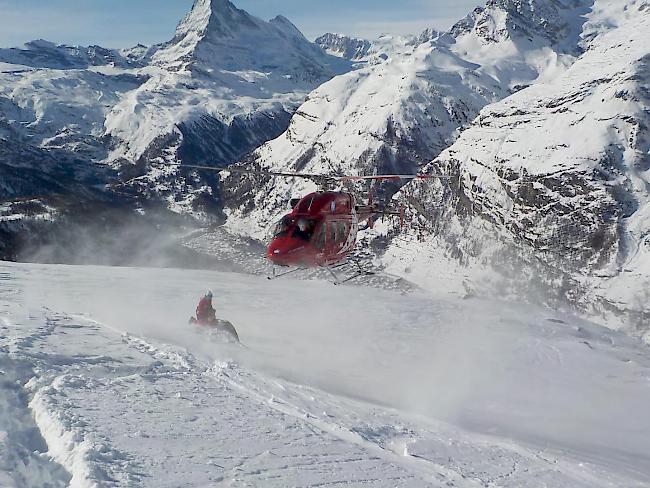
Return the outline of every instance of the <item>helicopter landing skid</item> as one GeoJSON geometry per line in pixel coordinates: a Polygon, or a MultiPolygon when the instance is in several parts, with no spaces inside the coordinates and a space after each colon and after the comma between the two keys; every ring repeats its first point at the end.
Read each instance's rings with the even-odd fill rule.
{"type": "Polygon", "coordinates": [[[298,272],[299,271],[307,270],[309,268],[305,267],[300,267],[289,270],[281,273],[277,273],[276,271],[276,267],[274,266],[272,270],[272,276],[267,276],[268,281],[269,280],[274,280],[281,277],[298,272]]]}
{"type": "MultiPolygon", "coordinates": [[[[352,260],[347,260],[349,261],[333,265],[324,265],[320,267],[327,270],[332,277],[334,285],[340,285],[364,276],[370,276],[376,274],[372,271],[368,271],[363,269],[359,262],[352,260]],[[356,265],[357,269],[352,276],[342,279],[341,280],[335,271],[336,269],[348,266],[351,263],[356,265]]],[[[267,277],[268,280],[274,280],[280,278],[302,271],[313,269],[313,268],[305,266],[295,268],[282,272],[278,273],[275,266],[272,268],[272,275],[267,277]]],[[[310,278],[314,277],[317,274],[312,274],[310,278]]]]}
{"type": "Polygon", "coordinates": [[[362,268],[360,264],[356,261],[349,261],[357,265],[358,270],[353,275],[345,279],[341,280],[334,271],[334,269],[341,267],[345,265],[345,263],[340,265],[334,266],[325,266],[334,279],[333,284],[336,285],[340,285],[351,281],[361,277],[366,276],[374,275],[375,273],[371,271],[367,271],[362,268]]]}

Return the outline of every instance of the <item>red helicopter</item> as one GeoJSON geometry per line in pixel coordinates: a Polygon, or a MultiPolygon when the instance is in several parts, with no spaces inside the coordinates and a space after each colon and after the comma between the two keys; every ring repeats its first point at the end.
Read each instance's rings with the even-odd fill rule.
{"type": "Polygon", "coordinates": [[[274,265],[272,279],[312,267],[321,267],[328,270],[337,285],[369,273],[362,270],[360,266],[358,272],[342,282],[333,270],[355,249],[359,224],[365,221],[370,228],[379,209],[373,205],[357,205],[354,196],[350,193],[338,191],[313,192],[300,199],[291,200],[293,210],[277,223],[265,257],[274,265]],[[293,268],[280,274],[276,273],[276,265],[293,268]]]}
{"type": "Polygon", "coordinates": [[[266,256],[274,265],[307,267],[328,266],[340,262],[354,249],[360,222],[372,220],[377,211],[370,205],[357,205],[353,195],[345,192],[330,191],[328,192],[315,192],[291,201],[293,210],[279,221],[275,228],[272,239],[268,246],[266,256]]]}
{"type": "MultiPolygon", "coordinates": [[[[271,241],[267,248],[266,257],[274,265],[272,279],[309,268],[321,267],[327,269],[333,277],[336,285],[369,273],[360,271],[344,281],[339,280],[333,269],[348,257],[355,248],[360,225],[365,222],[366,228],[372,228],[376,217],[382,215],[398,215],[403,223],[404,214],[403,207],[400,211],[382,209],[379,205],[373,203],[371,187],[368,204],[359,204],[352,193],[344,191],[318,191],[290,201],[292,211],[286,215],[276,224],[271,241]],[[277,274],[274,266],[288,267],[293,269],[277,274]]],[[[342,176],[250,170],[241,168],[228,167],[217,171],[271,176],[303,178],[319,181],[339,182],[343,183],[364,180],[402,180],[447,178],[447,176],[431,174],[400,175],[342,176]]],[[[189,168],[216,170],[210,167],[182,165],[189,168]]]]}

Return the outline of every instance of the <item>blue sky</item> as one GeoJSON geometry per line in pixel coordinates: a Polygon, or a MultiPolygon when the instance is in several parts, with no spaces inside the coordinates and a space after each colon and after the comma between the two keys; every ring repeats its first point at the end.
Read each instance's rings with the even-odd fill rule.
{"type": "MultiPolygon", "coordinates": [[[[193,0],[0,0],[0,47],[17,46],[29,40],[40,38],[62,43],[77,44],[97,44],[108,47],[126,47],[139,43],[151,44],[171,39],[176,24],[191,8],[193,0]]],[[[482,2],[478,0],[233,0],[236,6],[264,19],[269,19],[278,14],[284,15],[300,28],[310,40],[325,32],[338,32],[372,39],[383,32],[398,34],[417,33],[428,27],[447,28],[482,2]]]]}

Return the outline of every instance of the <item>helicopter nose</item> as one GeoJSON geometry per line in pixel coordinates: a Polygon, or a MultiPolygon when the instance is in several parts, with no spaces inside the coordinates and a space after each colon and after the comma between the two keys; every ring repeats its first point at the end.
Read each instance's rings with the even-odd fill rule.
{"type": "Polygon", "coordinates": [[[280,260],[287,252],[287,247],[281,243],[276,242],[272,242],[269,246],[267,250],[267,258],[274,262],[280,260]]]}
{"type": "Polygon", "coordinates": [[[283,239],[274,241],[269,245],[267,252],[267,258],[274,263],[282,265],[292,265],[300,256],[301,252],[304,248],[303,243],[297,243],[292,240],[287,240],[283,239]]]}

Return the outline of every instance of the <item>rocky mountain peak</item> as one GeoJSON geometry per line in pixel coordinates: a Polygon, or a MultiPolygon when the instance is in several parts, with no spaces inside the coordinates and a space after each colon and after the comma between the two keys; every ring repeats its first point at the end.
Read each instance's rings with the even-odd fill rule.
{"type": "Polygon", "coordinates": [[[239,29],[246,26],[255,28],[256,24],[252,17],[246,12],[236,8],[229,0],[196,0],[191,10],[185,18],[178,24],[175,36],[172,43],[181,41],[188,36],[199,37],[209,36],[214,38],[225,37],[233,37],[235,32],[239,29]]]}
{"type": "Polygon", "coordinates": [[[204,44],[213,44],[220,41],[226,43],[236,41],[238,33],[248,28],[257,29],[261,21],[252,17],[246,12],[237,8],[227,0],[195,0],[191,11],[179,22],[172,40],[160,46],[152,58],[154,64],[162,65],[174,71],[189,69],[193,68],[202,59],[198,52],[204,44]]]}
{"type": "Polygon", "coordinates": [[[252,16],[244,10],[239,9],[228,0],[196,0],[191,10],[185,18],[178,24],[174,38],[170,43],[181,43],[185,40],[201,40],[236,39],[248,30],[257,31],[263,31],[270,26],[285,34],[288,38],[296,38],[308,42],[296,26],[284,16],[278,15],[267,23],[252,16]]]}
{"type": "Polygon", "coordinates": [[[414,38],[412,44],[416,45],[431,41],[437,40],[443,33],[433,28],[427,28],[419,35],[414,38]]]}
{"type": "Polygon", "coordinates": [[[473,33],[482,44],[497,43],[509,40],[514,42],[525,41],[532,42],[536,41],[550,45],[560,51],[573,52],[578,51],[579,36],[587,14],[593,4],[593,0],[489,0],[484,7],[478,7],[452,27],[450,33],[455,39],[473,33]]]}
{"type": "Polygon", "coordinates": [[[230,72],[245,70],[253,70],[263,73],[270,73],[288,80],[324,81],[336,73],[346,71],[348,67],[336,66],[338,60],[326,55],[314,44],[308,41],[286,17],[278,16],[267,22],[255,17],[236,7],[227,0],[196,0],[190,12],[179,24],[173,39],[159,48],[152,58],[153,63],[172,71],[190,71],[212,74],[220,70],[230,72]]]}
{"type": "Polygon", "coordinates": [[[339,56],[349,60],[358,60],[367,55],[371,48],[371,43],[364,39],[360,39],[334,33],[326,33],[315,40],[316,44],[320,45],[325,51],[333,55],[339,56]]]}
{"type": "Polygon", "coordinates": [[[286,34],[290,37],[300,39],[298,40],[306,41],[306,39],[300,30],[288,19],[281,15],[279,15],[269,21],[269,23],[277,28],[286,34]]]}

